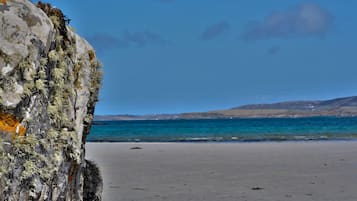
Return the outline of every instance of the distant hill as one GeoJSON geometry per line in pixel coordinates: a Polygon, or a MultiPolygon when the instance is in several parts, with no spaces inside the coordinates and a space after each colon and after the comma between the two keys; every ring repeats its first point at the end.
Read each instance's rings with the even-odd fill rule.
{"type": "Polygon", "coordinates": [[[94,120],[154,120],[177,119],[200,119],[233,118],[260,118],[299,117],[328,116],[357,116],[357,96],[350,97],[347,97],[321,101],[297,101],[281,102],[269,104],[258,104],[246,105],[229,109],[204,112],[199,112],[175,114],[159,114],[138,116],[134,115],[120,115],[100,116],[96,116],[94,120]]]}
{"type": "Polygon", "coordinates": [[[334,109],[342,107],[357,107],[357,96],[354,96],[350,97],[340,98],[322,101],[296,101],[282,102],[270,104],[260,104],[246,105],[234,108],[230,109],[232,110],[239,109],[279,109],[300,110],[310,110],[314,108],[315,109],[334,109]]]}

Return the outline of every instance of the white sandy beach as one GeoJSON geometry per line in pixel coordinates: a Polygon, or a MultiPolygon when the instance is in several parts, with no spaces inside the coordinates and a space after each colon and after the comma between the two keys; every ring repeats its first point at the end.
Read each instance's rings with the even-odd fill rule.
{"type": "Polygon", "coordinates": [[[357,201],[357,142],[291,142],[275,143],[270,143],[90,143],[86,144],[87,152],[87,158],[96,162],[101,169],[104,180],[104,190],[103,195],[104,201],[239,201],[348,201],[357,201]],[[143,149],[130,149],[137,146],[143,149]]]}

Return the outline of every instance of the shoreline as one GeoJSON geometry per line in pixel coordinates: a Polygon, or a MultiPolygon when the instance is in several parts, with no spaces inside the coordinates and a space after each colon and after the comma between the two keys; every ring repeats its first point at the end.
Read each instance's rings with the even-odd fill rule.
{"type": "Polygon", "coordinates": [[[257,140],[233,140],[229,141],[221,140],[223,141],[215,140],[202,140],[182,141],[124,141],[96,140],[90,140],[85,142],[88,143],[116,143],[120,144],[131,143],[164,143],[162,144],[169,143],[175,143],[173,144],[180,143],[199,143],[197,144],[203,143],[201,144],[210,143],[223,143],[221,144],[228,143],[243,143],[241,144],[248,143],[287,143],[292,142],[296,143],[323,142],[357,142],[357,138],[344,138],[346,139],[340,138],[336,138],[338,139],[302,139],[290,140],[292,139],[286,140],[271,140],[267,139],[257,140]]]}
{"type": "MultiPolygon", "coordinates": [[[[120,118],[121,115],[95,115],[95,117],[94,122],[99,123],[100,126],[102,122],[123,121],[123,122],[148,121],[193,121],[220,120],[229,120],[250,119],[290,119],[307,118],[305,119],[312,118],[357,118],[357,114],[351,115],[341,115],[335,114],[337,115],[310,115],[312,116],[306,115],[298,116],[294,115],[272,116],[226,116],[222,117],[200,118],[158,118],[136,118],[132,119],[124,118],[120,118]],[[100,118],[103,117],[110,117],[113,116],[119,116],[119,117],[119,119],[111,118],[106,119],[100,118]]],[[[171,115],[178,115],[176,114],[168,114],[171,115]]],[[[140,117],[140,115],[133,115],[136,116],[140,117]]],[[[145,116],[152,116],[150,115],[142,115],[145,116]]]]}
{"type": "Polygon", "coordinates": [[[125,201],[159,201],[163,200],[176,201],[188,200],[205,201],[259,200],[263,201],[280,200],[299,201],[303,200],[326,201],[334,201],[338,200],[351,201],[357,200],[357,193],[355,189],[357,185],[357,141],[307,141],[303,142],[263,142],[241,143],[116,143],[86,143],[87,158],[93,161],[100,167],[104,180],[103,200],[112,201],[118,200],[125,201]]]}

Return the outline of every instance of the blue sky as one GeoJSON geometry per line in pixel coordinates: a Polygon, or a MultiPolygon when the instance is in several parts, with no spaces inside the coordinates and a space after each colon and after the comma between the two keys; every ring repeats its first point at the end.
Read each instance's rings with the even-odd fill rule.
{"type": "Polygon", "coordinates": [[[157,0],[78,1],[63,0],[49,2],[61,9],[71,19],[71,25],[94,46],[104,66],[104,80],[95,114],[129,114],[172,113],[224,109],[250,103],[265,103],[290,100],[325,99],[346,96],[357,95],[357,38],[357,15],[355,11],[357,0],[317,0],[313,1],[285,0],[157,0]]]}

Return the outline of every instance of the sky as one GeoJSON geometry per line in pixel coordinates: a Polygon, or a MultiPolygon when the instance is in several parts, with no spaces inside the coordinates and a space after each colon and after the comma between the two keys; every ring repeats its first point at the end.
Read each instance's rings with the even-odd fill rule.
{"type": "Polygon", "coordinates": [[[290,0],[125,0],[98,1],[90,0],[49,0],[51,4],[62,9],[65,15],[71,19],[70,25],[93,45],[99,58],[103,64],[104,78],[99,101],[96,107],[96,115],[121,114],[148,114],[205,111],[235,107],[240,105],[256,103],[268,103],[293,100],[318,100],[357,95],[357,15],[355,11],[357,0],[314,0],[310,1],[290,0]]]}

